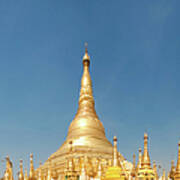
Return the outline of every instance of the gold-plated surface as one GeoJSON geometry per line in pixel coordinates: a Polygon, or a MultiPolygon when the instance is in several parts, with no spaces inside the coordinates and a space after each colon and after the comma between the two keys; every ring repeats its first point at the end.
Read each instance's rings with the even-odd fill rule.
{"type": "Polygon", "coordinates": [[[106,171],[104,179],[107,180],[124,180],[125,178],[125,174],[122,169],[119,163],[118,162],[118,158],[117,153],[118,155],[117,146],[117,138],[115,135],[113,139],[114,144],[113,151],[113,165],[108,167],[107,171],[106,171]]]}
{"type": "Polygon", "coordinates": [[[151,166],[149,153],[148,150],[148,136],[146,132],[144,135],[144,150],[142,158],[142,161],[141,158],[141,149],[139,152],[139,160],[136,174],[136,179],[149,180],[155,180],[157,176],[156,177],[156,172],[154,170],[151,166]]]}
{"type": "MultiPolygon", "coordinates": [[[[102,163],[104,168],[107,163],[112,160],[113,150],[112,144],[108,140],[105,135],[105,131],[102,123],[99,119],[96,112],[95,107],[95,103],[93,95],[92,84],[89,68],[90,68],[90,58],[88,54],[87,47],[86,47],[84,56],[83,57],[83,72],[81,80],[81,85],[79,99],[79,104],[77,112],[74,118],[69,127],[67,137],[65,141],[59,149],[49,157],[45,164],[41,166],[42,174],[46,173],[48,166],[50,160],[52,164],[52,170],[57,172],[57,174],[63,174],[66,168],[67,171],[67,161],[74,163],[75,169],[80,169],[83,162],[85,161],[90,165],[86,170],[86,174],[96,175],[97,173],[96,160],[97,162],[99,158],[102,163]],[[79,161],[79,166],[77,162],[77,161],[79,161]]],[[[121,153],[118,157],[118,159],[121,155],[121,159],[123,159],[121,153]]],[[[38,167],[37,171],[40,169],[38,167]]]]}
{"type": "Polygon", "coordinates": [[[14,179],[13,176],[12,163],[9,157],[7,155],[6,160],[6,168],[4,176],[4,180],[13,180],[14,179]]]}
{"type": "Polygon", "coordinates": [[[141,148],[139,148],[139,152],[138,161],[136,168],[136,170],[137,172],[140,168],[141,170],[142,160],[142,152],[141,148]]]}
{"type": "MultiPolygon", "coordinates": [[[[56,152],[52,154],[44,164],[40,164],[39,168],[34,171],[33,158],[33,154],[30,155],[30,163],[29,176],[26,169],[23,177],[23,170],[22,161],[20,161],[20,170],[18,176],[19,180],[158,180],[158,176],[156,163],[154,161],[152,169],[148,148],[148,135],[144,133],[144,150],[142,155],[141,149],[139,149],[139,154],[137,166],[136,165],[135,155],[133,155],[133,164],[129,162],[118,152],[117,143],[117,136],[113,137],[114,146],[110,143],[106,137],[104,128],[96,113],[92,87],[92,83],[89,70],[90,64],[90,58],[86,46],[85,54],[83,57],[83,72],[81,82],[81,86],[79,98],[79,104],[77,112],[69,127],[66,139],[60,148],[56,152]]],[[[169,177],[173,180],[180,180],[180,144],[179,142],[178,158],[176,168],[172,162],[171,171],[169,177]]],[[[6,169],[3,180],[13,180],[12,164],[8,156],[6,159],[6,169]]]]}
{"type": "Polygon", "coordinates": [[[176,169],[174,164],[174,160],[172,160],[171,163],[171,169],[169,173],[169,178],[173,179],[175,174],[176,169]]]}
{"type": "Polygon", "coordinates": [[[34,170],[33,159],[33,155],[31,152],[30,157],[30,167],[29,176],[29,180],[34,180],[35,178],[34,170]]]}
{"type": "Polygon", "coordinates": [[[144,135],[144,151],[142,159],[142,168],[147,168],[151,169],[151,165],[150,160],[148,149],[148,136],[146,132],[144,135]]]}

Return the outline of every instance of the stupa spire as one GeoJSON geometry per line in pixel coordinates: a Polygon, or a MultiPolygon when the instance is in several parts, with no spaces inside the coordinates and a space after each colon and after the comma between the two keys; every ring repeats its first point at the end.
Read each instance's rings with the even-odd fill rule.
{"type": "Polygon", "coordinates": [[[28,176],[27,167],[25,170],[24,180],[28,180],[28,176]]]}
{"type": "Polygon", "coordinates": [[[139,154],[138,161],[136,169],[137,168],[138,171],[141,167],[142,163],[142,151],[140,147],[139,150],[139,154]]]}
{"type": "Polygon", "coordinates": [[[131,176],[134,177],[136,176],[136,157],[134,153],[133,155],[133,166],[131,172],[131,176]]]}
{"type": "Polygon", "coordinates": [[[169,176],[172,180],[174,177],[175,171],[176,171],[174,163],[174,160],[172,160],[171,163],[171,169],[169,175],[169,176]]]}
{"type": "Polygon", "coordinates": [[[42,163],[40,161],[40,168],[38,172],[38,180],[42,180],[43,179],[42,174],[42,168],[41,170],[42,163]]]}
{"type": "Polygon", "coordinates": [[[156,180],[158,180],[159,179],[157,170],[157,166],[155,161],[153,161],[153,169],[155,174],[156,180]]]}
{"type": "Polygon", "coordinates": [[[24,180],[23,167],[23,162],[24,161],[20,160],[20,169],[18,177],[18,180],[24,180]]]}
{"type": "Polygon", "coordinates": [[[33,154],[31,152],[30,157],[30,168],[29,175],[29,179],[32,180],[34,179],[34,171],[33,158],[33,154]]]}
{"type": "Polygon", "coordinates": [[[77,116],[80,115],[82,115],[82,113],[91,114],[95,116],[97,116],[95,111],[94,104],[93,92],[92,87],[92,83],[89,70],[90,62],[90,58],[88,54],[87,44],[86,43],[85,52],[85,53],[83,57],[83,73],[81,81],[81,85],[79,101],[79,106],[77,114],[77,116]]]}
{"type": "Polygon", "coordinates": [[[114,136],[113,141],[114,145],[113,150],[113,166],[115,167],[119,165],[118,162],[118,156],[117,143],[117,138],[118,137],[114,136]]]}
{"type": "Polygon", "coordinates": [[[150,158],[148,150],[148,136],[146,132],[144,135],[144,151],[142,159],[142,168],[151,168],[150,158]]]}

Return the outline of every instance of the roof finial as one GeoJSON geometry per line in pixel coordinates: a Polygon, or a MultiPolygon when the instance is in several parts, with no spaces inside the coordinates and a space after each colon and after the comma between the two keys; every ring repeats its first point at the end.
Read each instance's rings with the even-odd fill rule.
{"type": "Polygon", "coordinates": [[[88,54],[88,44],[89,43],[85,42],[85,54],[83,58],[83,62],[86,61],[90,61],[90,58],[88,54]]]}

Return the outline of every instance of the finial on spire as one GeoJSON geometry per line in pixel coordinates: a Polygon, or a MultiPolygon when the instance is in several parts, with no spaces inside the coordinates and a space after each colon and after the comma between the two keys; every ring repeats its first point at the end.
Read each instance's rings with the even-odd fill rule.
{"type": "Polygon", "coordinates": [[[86,61],[90,62],[90,58],[88,54],[88,44],[89,43],[85,42],[85,54],[83,58],[83,63],[86,61]]]}

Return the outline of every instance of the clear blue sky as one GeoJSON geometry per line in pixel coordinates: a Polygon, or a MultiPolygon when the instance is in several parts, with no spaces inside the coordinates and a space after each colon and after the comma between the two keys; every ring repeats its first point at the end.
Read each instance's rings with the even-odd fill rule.
{"type": "MultiPolygon", "coordinates": [[[[139,147],[143,147],[143,135],[146,130],[150,137],[150,150],[151,160],[155,160],[168,170],[171,159],[177,159],[177,144],[180,137],[180,37],[180,0],[154,0],[148,1],[142,0],[136,1],[132,0],[116,0],[110,1],[98,0],[43,0],[39,1],[35,0],[0,0],[0,148],[0,160],[8,154],[13,161],[16,174],[19,164],[19,159],[23,158],[27,167],[29,160],[29,153],[34,152],[36,168],[40,160],[44,162],[50,154],[56,151],[65,139],[69,125],[75,115],[77,108],[82,68],[82,58],[84,51],[84,42],[88,41],[91,60],[91,72],[96,102],[96,110],[105,127],[107,136],[111,140],[115,134],[119,140],[119,150],[128,160],[132,160],[132,154],[137,152],[139,147]]],[[[0,168],[1,174],[6,163],[0,163],[0,168]]]]}

